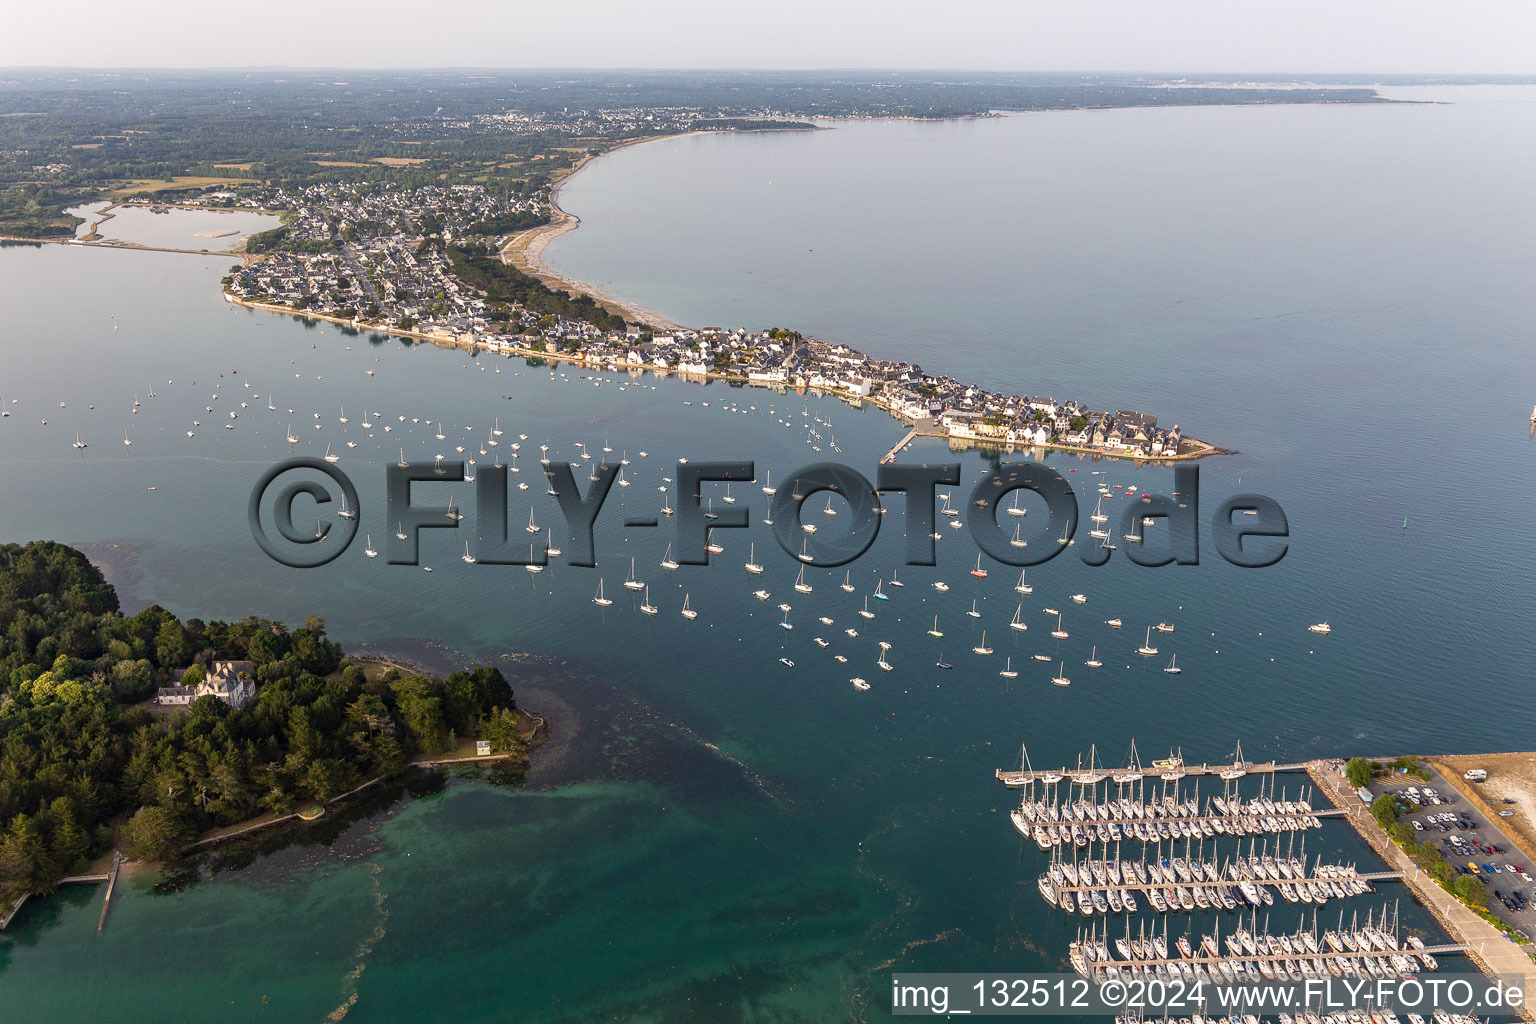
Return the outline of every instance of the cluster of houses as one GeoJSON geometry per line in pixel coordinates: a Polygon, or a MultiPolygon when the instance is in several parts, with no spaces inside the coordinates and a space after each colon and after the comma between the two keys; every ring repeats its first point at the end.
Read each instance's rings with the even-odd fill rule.
{"type": "Polygon", "coordinates": [[[1075,401],[994,392],[944,376],[931,376],[914,363],[874,359],[845,345],[823,343],[788,330],[654,329],[632,324],[624,330],[603,330],[588,322],[538,314],[519,307],[493,309],[483,294],[458,279],[443,248],[424,244],[427,229],[445,239],[467,241],[477,225],[508,212],[547,212],[548,195],[498,196],[475,184],[363,191],[351,185],[321,184],[248,193],[241,202],[293,211],[288,227],[293,238],[330,242],[323,252],[281,251],[238,270],[226,289],[237,300],[302,309],[350,322],[504,354],[550,354],[594,366],[730,379],[764,387],[814,389],[877,405],[917,425],[922,433],[949,437],[956,444],[1069,448],[1140,458],[1168,458],[1205,451],[1207,446],[1183,436],[1178,426],[1159,428],[1156,416],[1133,411],[1097,412],[1075,401]]]}
{"type": "Polygon", "coordinates": [[[213,696],[233,708],[242,708],[255,697],[256,687],[253,662],[248,660],[212,661],[201,682],[194,686],[179,685],[158,688],[155,703],[165,706],[185,706],[202,696],[213,696]]]}

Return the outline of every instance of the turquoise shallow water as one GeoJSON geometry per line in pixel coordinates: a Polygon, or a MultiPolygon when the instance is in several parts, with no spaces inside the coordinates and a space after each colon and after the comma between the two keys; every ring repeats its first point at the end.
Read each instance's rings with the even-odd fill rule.
{"type": "MultiPolygon", "coordinates": [[[[1113,762],[1129,744],[1217,760],[1240,738],[1249,757],[1528,747],[1530,717],[1498,711],[1529,675],[1532,480],[1530,312],[1530,103],[1475,100],[1451,106],[1092,112],[947,124],[859,124],[810,135],[716,137],[655,143],[616,154],[575,179],[563,200],[584,222],[550,251],[556,267],[685,322],[788,326],[996,384],[1148,410],[1242,454],[1202,463],[1203,519],[1225,494],[1258,489],[1282,502],[1294,531],[1290,555],[1271,570],[1239,570],[1206,553],[1200,567],[1081,566],[1073,552],[1031,571],[1025,635],[1006,628],[1020,600],[1006,566],[973,580],[974,545],[948,530],[935,569],[907,568],[869,623],[853,614],[900,558],[899,500],[845,595],[841,571],[813,570],[810,596],[790,589],[799,563],[774,548],[756,488],[737,489],[754,528],[726,533],[717,566],[660,570],[670,528],[625,529],[629,514],[654,511],[678,458],[756,458],[782,486],[802,464],[832,456],[868,472],[901,431],[887,416],[829,400],[549,368],[356,336],[223,304],[218,258],[48,248],[0,250],[6,310],[0,449],[2,537],[77,542],[108,563],[129,604],[155,600],[186,616],[325,616],[335,637],[443,659],[529,651],[564,663],[506,667],[529,705],[554,708],[559,739],[520,790],[466,782],[370,809],[327,845],[291,845],[162,895],[136,880],[98,938],[95,902],[82,890],[37,903],[0,943],[0,1001],[19,1019],[298,1019],[498,1021],[879,1019],[888,970],[1044,969],[1059,964],[1072,926],[1045,912],[1032,883],[1042,861],[1007,825],[1010,797],[990,777],[1027,740],[1038,763],[1069,761],[1093,742],[1113,762]],[[502,460],[519,433],[530,474],[541,443],[569,460],[608,444],[632,463],[598,525],[599,569],[526,572],[458,561],[473,522],[423,541],[428,574],[349,554],[323,569],[296,573],[262,558],[244,522],[249,488],[272,460],[336,447],[363,496],[362,530],[384,544],[382,468],[399,454],[474,456],[499,419],[502,460]],[[1178,623],[1159,643],[1186,671],[1170,678],[1131,654],[1146,623],[1178,623]],[[632,554],[663,615],[645,619],[622,581],[632,554]],[[819,417],[842,451],[812,452],[800,422],[819,417]],[[1073,686],[1053,689],[1036,652],[1067,662],[1073,686]],[[1062,608],[1070,639],[1053,642],[1044,606],[1062,608]],[[770,571],[758,580],[741,570],[750,541],[770,571]],[[685,593],[702,615],[690,625],[676,614],[685,593]],[[1304,625],[1327,617],[1337,632],[1318,639],[1304,625]],[[600,575],[615,606],[590,603],[600,575]],[[896,672],[873,667],[883,638],[896,672]],[[971,655],[985,628],[995,656],[971,655]],[[1007,655],[1022,678],[997,677],[1007,655]]],[[[1170,471],[1051,456],[1088,502],[1096,477],[1166,493],[1170,471]]],[[[1364,858],[1352,834],[1332,824],[1308,840],[1309,853],[1364,858]]],[[[925,441],[906,458],[961,461],[967,490],[987,461],[925,441]]],[[[514,535],[531,503],[541,524],[558,521],[540,486],[510,498],[514,535]]]]}

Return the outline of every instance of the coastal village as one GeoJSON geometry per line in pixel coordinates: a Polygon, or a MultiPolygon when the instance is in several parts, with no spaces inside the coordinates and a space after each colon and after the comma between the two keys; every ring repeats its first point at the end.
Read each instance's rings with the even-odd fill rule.
{"type": "Polygon", "coordinates": [[[211,200],[236,206],[285,211],[284,246],[234,269],[224,285],[229,299],[264,308],[289,309],[368,328],[510,355],[549,356],[613,370],[643,370],[781,389],[814,390],[878,406],[914,425],[921,435],[948,437],[956,447],[984,445],[1065,449],[1150,460],[1193,458],[1218,451],[1149,414],[1128,410],[1098,411],[1077,400],[996,392],[940,374],[927,373],[916,363],[877,359],[844,345],[821,342],[787,329],[663,328],[628,323],[622,331],[491,300],[456,276],[448,247],[495,252],[514,232],[488,230],[511,222],[546,222],[552,210],[548,191],[496,194],[477,184],[365,190],[346,184],[315,184],[296,189],[269,188],[212,195],[211,200]]]}

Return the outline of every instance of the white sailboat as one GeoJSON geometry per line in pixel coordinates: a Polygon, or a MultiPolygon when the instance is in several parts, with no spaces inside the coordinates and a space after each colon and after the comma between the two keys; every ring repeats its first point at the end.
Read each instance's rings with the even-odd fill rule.
{"type": "Polygon", "coordinates": [[[905,584],[897,579],[897,570],[893,568],[892,577],[890,581],[889,580],[891,586],[897,588],[904,588],[905,584]]]}
{"type": "Polygon", "coordinates": [[[648,585],[645,590],[643,602],[639,609],[643,614],[654,616],[658,614],[658,610],[656,606],[652,605],[649,600],[648,585]]]}
{"type": "Polygon", "coordinates": [[[935,615],[932,628],[928,631],[928,635],[938,638],[942,638],[944,635],[938,628],[938,616],[935,615]]]}
{"type": "Polygon", "coordinates": [[[1153,656],[1157,654],[1158,650],[1150,644],[1150,637],[1151,627],[1149,626],[1147,630],[1146,638],[1143,646],[1137,649],[1137,653],[1144,656],[1153,656]]]}
{"type": "Polygon", "coordinates": [[[1057,539],[1058,544],[1065,545],[1069,544],[1071,540],[1071,529],[1072,525],[1070,519],[1064,528],[1063,535],[1057,539]]]}
{"type": "Polygon", "coordinates": [[[766,483],[761,489],[763,494],[772,495],[776,493],[776,488],[772,486],[771,479],[771,470],[768,470],[766,474],[766,483]]]}
{"type": "Polygon", "coordinates": [[[973,599],[973,607],[966,613],[969,617],[976,618],[980,618],[981,615],[977,607],[977,603],[976,599],[973,599]]]}
{"type": "Polygon", "coordinates": [[[988,571],[982,567],[981,560],[981,554],[978,554],[976,564],[971,573],[972,577],[985,578],[989,575],[988,571]]]}
{"type": "Polygon", "coordinates": [[[971,649],[979,655],[991,655],[994,650],[986,645],[986,633],[983,629],[981,640],[979,644],[971,649]]]}
{"type": "Polygon", "coordinates": [[[635,573],[635,559],[632,557],[629,575],[624,584],[625,588],[633,590],[640,590],[645,589],[645,584],[637,579],[635,573]]]}
{"type": "Polygon", "coordinates": [[[454,522],[458,522],[463,519],[463,515],[458,510],[455,503],[455,497],[451,494],[445,517],[454,522]]]}
{"type": "Polygon", "coordinates": [[[534,561],[534,550],[532,545],[530,545],[529,560],[525,567],[526,571],[532,574],[543,572],[544,566],[534,561]]]}
{"type": "Polygon", "coordinates": [[[726,492],[723,498],[723,502],[727,504],[734,504],[736,499],[730,494],[730,482],[727,480],[726,487],[726,492]]]}
{"type": "Polygon", "coordinates": [[[867,620],[872,620],[875,614],[869,610],[868,603],[868,597],[866,597],[864,607],[858,614],[863,618],[867,620]]]}
{"type": "Polygon", "coordinates": [[[561,549],[553,545],[552,538],[552,529],[546,529],[546,555],[549,557],[557,557],[563,553],[561,549]]]}
{"type": "Polygon", "coordinates": [[[370,559],[378,557],[378,551],[374,549],[371,543],[371,536],[366,536],[366,545],[364,551],[365,555],[370,559]]]}
{"type": "Polygon", "coordinates": [[[1068,633],[1061,627],[1061,616],[1058,612],[1058,621],[1057,628],[1051,632],[1051,636],[1057,639],[1065,639],[1068,637],[1068,633]]]}
{"type": "Polygon", "coordinates": [[[344,493],[337,513],[339,518],[349,520],[357,519],[357,510],[348,507],[344,493]]]}
{"type": "Polygon", "coordinates": [[[292,432],[291,421],[288,427],[286,437],[287,443],[292,444],[298,444],[299,438],[292,432]]]}
{"type": "Polygon", "coordinates": [[[1020,603],[1016,608],[1015,614],[1009,624],[1012,629],[1022,632],[1027,630],[1027,625],[1022,619],[1022,604],[1020,603]]]}
{"type": "Polygon", "coordinates": [[[612,605],[612,599],[607,599],[604,595],[603,582],[600,578],[597,593],[593,600],[594,604],[604,607],[612,605]]]}
{"type": "Polygon", "coordinates": [[[1163,669],[1163,671],[1168,674],[1180,674],[1183,670],[1176,665],[1176,654],[1171,657],[1169,666],[1163,669]]]}
{"type": "Polygon", "coordinates": [[[845,582],[839,586],[845,592],[852,593],[855,589],[851,582],[851,570],[847,570],[845,573],[845,582]]]}
{"type": "Polygon", "coordinates": [[[722,554],[724,547],[714,540],[713,533],[713,528],[710,528],[707,533],[706,551],[711,554],[722,554]]]}
{"type": "Polygon", "coordinates": [[[1027,510],[1019,505],[1019,495],[1020,491],[1017,488],[1014,492],[1013,504],[1006,510],[1009,515],[1021,517],[1027,515],[1027,510]]]}
{"type": "Polygon", "coordinates": [[[325,453],[323,456],[324,461],[331,463],[339,462],[339,455],[334,454],[332,453],[330,444],[328,443],[325,453]]]}
{"type": "Polygon", "coordinates": [[[794,588],[798,593],[809,594],[813,590],[812,585],[805,581],[805,569],[803,565],[799,572],[794,588]]]}
{"type": "Polygon", "coordinates": [[[785,630],[792,630],[793,626],[788,621],[788,606],[784,606],[783,619],[780,624],[781,628],[785,630]]]}
{"type": "Polygon", "coordinates": [[[670,551],[670,543],[667,548],[663,559],[660,563],[661,567],[669,571],[675,571],[679,568],[679,563],[672,559],[670,551]]]}
{"type": "Polygon", "coordinates": [[[1070,685],[1071,680],[1064,675],[1064,662],[1061,662],[1058,670],[1058,674],[1051,679],[1053,685],[1064,687],[1070,685]]]}
{"type": "Polygon", "coordinates": [[[132,442],[129,438],[127,433],[125,429],[125,436],[123,442],[124,446],[131,446],[132,442]]]}
{"type": "Polygon", "coordinates": [[[403,541],[408,540],[408,536],[403,530],[403,524],[399,521],[397,521],[397,529],[396,536],[398,540],[403,541]]]}
{"type": "Polygon", "coordinates": [[[760,564],[755,562],[755,542],[749,545],[749,560],[745,564],[745,568],[750,574],[759,575],[764,572],[764,567],[760,564]]]}
{"type": "Polygon", "coordinates": [[[461,559],[467,564],[476,564],[476,558],[470,553],[469,542],[466,540],[465,547],[465,552],[461,559]]]}
{"type": "Polygon", "coordinates": [[[1021,524],[1016,524],[1014,536],[1009,542],[1010,546],[1021,548],[1027,547],[1028,542],[1022,539],[1021,532],[1021,524]]]}
{"type": "Polygon", "coordinates": [[[999,675],[1004,678],[1013,679],[1018,677],[1018,672],[1011,669],[1011,655],[1006,660],[1004,670],[999,671],[999,675]]]}
{"type": "Polygon", "coordinates": [[[525,528],[525,533],[534,534],[540,532],[541,528],[535,523],[534,509],[530,506],[529,522],[525,528]]]}
{"type": "Polygon", "coordinates": [[[1025,582],[1025,576],[1026,570],[1021,569],[1020,577],[1014,588],[1018,593],[1026,595],[1032,594],[1034,588],[1025,582]]]}
{"type": "Polygon", "coordinates": [[[1091,668],[1097,668],[1102,667],[1102,662],[1096,658],[1096,644],[1092,649],[1090,657],[1085,663],[1085,665],[1091,668]]]}

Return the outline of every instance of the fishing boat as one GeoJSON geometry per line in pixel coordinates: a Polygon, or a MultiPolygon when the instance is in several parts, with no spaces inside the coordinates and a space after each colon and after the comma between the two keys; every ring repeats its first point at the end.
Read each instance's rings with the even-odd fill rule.
{"type": "Polygon", "coordinates": [[[866,691],[870,689],[870,684],[861,677],[852,677],[850,680],[851,684],[857,689],[862,691],[866,691]]]}
{"type": "Polygon", "coordinates": [[[991,655],[994,649],[986,645],[986,633],[983,629],[981,640],[979,644],[972,648],[973,652],[980,655],[991,655]]]}
{"type": "Polygon", "coordinates": [[[758,589],[753,592],[753,596],[762,601],[767,601],[771,595],[766,589],[758,589]]]}
{"type": "Polygon", "coordinates": [[[1105,620],[1105,624],[1113,628],[1122,628],[1123,624],[1122,620],[1118,618],[1105,620]]]}
{"type": "Polygon", "coordinates": [[[676,571],[680,564],[671,558],[670,549],[670,544],[669,544],[663,559],[660,563],[661,567],[669,571],[676,571]]]}
{"type": "Polygon", "coordinates": [[[612,605],[612,600],[608,599],[604,596],[603,581],[600,579],[597,593],[593,600],[593,603],[603,607],[612,605]]]}
{"type": "Polygon", "coordinates": [[[644,592],[643,602],[639,610],[644,614],[651,616],[657,615],[658,611],[657,607],[651,604],[649,600],[648,585],[644,592]]]}
{"type": "Polygon", "coordinates": [[[799,572],[794,588],[797,592],[805,594],[811,593],[813,589],[812,585],[805,581],[805,569],[803,565],[799,572]]]}
{"type": "Polygon", "coordinates": [[[778,660],[787,667],[794,667],[795,663],[794,661],[786,656],[781,656],[778,660]]]}
{"type": "Polygon", "coordinates": [[[986,578],[989,574],[987,570],[982,567],[981,562],[982,555],[978,554],[976,564],[971,573],[972,576],[978,578],[986,578]]]}
{"type": "Polygon", "coordinates": [[[1325,621],[1309,626],[1308,630],[1317,634],[1326,635],[1331,633],[1331,626],[1325,621]]]}
{"type": "Polygon", "coordinates": [[[1018,672],[1011,669],[1011,655],[1005,660],[1005,668],[999,672],[1000,677],[1010,679],[1018,678],[1018,672]]]}
{"type": "Polygon", "coordinates": [[[1027,631],[1027,625],[1022,619],[1022,604],[1020,603],[1016,609],[1015,615],[1010,622],[1010,628],[1020,632],[1027,631]]]}
{"type": "Polygon", "coordinates": [[[646,589],[645,584],[637,579],[635,573],[635,560],[633,556],[631,562],[631,568],[628,577],[623,585],[626,589],[637,590],[642,590],[646,589]]]}
{"type": "Polygon", "coordinates": [[[1175,632],[1175,627],[1172,623],[1160,622],[1155,627],[1159,633],[1170,634],[1175,632]]]}
{"type": "Polygon", "coordinates": [[[1033,589],[1032,585],[1026,584],[1025,577],[1026,570],[1021,569],[1020,577],[1014,588],[1018,593],[1026,595],[1032,594],[1033,589]]]}
{"type": "Polygon", "coordinates": [[[938,628],[938,616],[935,615],[932,628],[928,631],[928,635],[938,638],[942,638],[944,634],[938,628]]]}
{"type": "Polygon", "coordinates": [[[685,592],[685,597],[681,613],[684,618],[691,620],[696,619],[698,613],[689,606],[689,595],[685,592]]]}
{"type": "Polygon", "coordinates": [[[950,589],[947,583],[940,581],[935,581],[932,585],[935,590],[941,592],[946,592],[950,589]]]}
{"type": "Polygon", "coordinates": [[[764,566],[755,562],[755,542],[749,546],[749,559],[744,568],[751,574],[758,575],[764,573],[764,566]]]}
{"type": "Polygon", "coordinates": [[[1048,662],[1053,659],[1049,654],[1038,653],[1033,656],[1034,660],[1042,662],[1048,662]]]}
{"type": "Polygon", "coordinates": [[[1057,676],[1052,677],[1051,681],[1053,685],[1063,687],[1070,685],[1070,679],[1064,675],[1064,661],[1060,663],[1057,676]]]}
{"type": "Polygon", "coordinates": [[[1179,674],[1183,671],[1176,664],[1176,654],[1172,656],[1169,666],[1165,667],[1163,671],[1168,674],[1179,674]]]}
{"type": "Polygon", "coordinates": [[[1148,627],[1145,643],[1137,649],[1137,653],[1144,656],[1153,656],[1158,653],[1158,649],[1150,645],[1150,637],[1151,627],[1148,627]]]}
{"type": "Polygon", "coordinates": [[[1061,628],[1061,615],[1058,613],[1058,621],[1057,628],[1051,632],[1051,637],[1058,639],[1066,639],[1068,636],[1068,632],[1061,628]]]}

